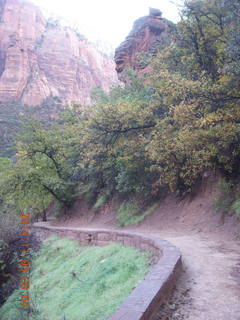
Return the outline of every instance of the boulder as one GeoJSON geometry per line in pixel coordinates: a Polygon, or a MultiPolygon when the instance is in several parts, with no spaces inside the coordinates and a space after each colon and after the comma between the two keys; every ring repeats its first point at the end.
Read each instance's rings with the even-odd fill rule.
{"type": "Polygon", "coordinates": [[[152,16],[161,17],[162,16],[162,12],[158,9],[154,8],[149,8],[149,14],[152,16]]]}

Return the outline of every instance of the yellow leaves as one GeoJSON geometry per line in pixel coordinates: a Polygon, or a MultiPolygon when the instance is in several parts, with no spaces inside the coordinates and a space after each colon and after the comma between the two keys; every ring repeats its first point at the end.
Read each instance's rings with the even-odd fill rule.
{"type": "Polygon", "coordinates": [[[230,82],[232,78],[230,74],[224,74],[219,78],[218,83],[219,85],[225,87],[223,86],[227,86],[229,82],[230,82]]]}
{"type": "Polygon", "coordinates": [[[200,120],[200,127],[209,126],[218,122],[221,118],[221,116],[216,114],[217,113],[211,113],[209,114],[204,118],[200,120]]]}
{"type": "Polygon", "coordinates": [[[183,103],[181,103],[181,104],[174,108],[173,109],[173,120],[175,121],[181,126],[189,125],[190,126],[194,124],[192,123],[198,121],[198,119],[196,117],[196,106],[194,105],[187,105],[183,103]]]}
{"type": "Polygon", "coordinates": [[[224,124],[224,126],[235,126],[235,124],[234,123],[239,121],[240,119],[240,110],[238,106],[234,106],[229,106],[229,108],[226,107],[226,108],[218,110],[215,112],[210,113],[200,120],[200,127],[207,127],[216,125],[220,123],[224,124]]]}
{"type": "Polygon", "coordinates": [[[18,150],[17,155],[16,156],[19,161],[22,157],[23,158],[27,156],[27,152],[24,150],[20,150],[22,149],[18,150]]]}
{"type": "Polygon", "coordinates": [[[201,174],[202,171],[207,168],[215,168],[216,164],[214,159],[218,158],[219,163],[223,164],[226,170],[230,171],[233,165],[232,160],[232,155],[227,156],[223,154],[227,152],[234,142],[234,155],[238,154],[240,150],[237,146],[238,137],[240,133],[240,109],[236,106],[218,110],[215,112],[200,111],[197,105],[193,104],[186,104],[183,102],[174,108],[171,108],[171,112],[167,119],[161,120],[152,132],[152,138],[146,150],[150,159],[158,163],[153,168],[161,173],[160,183],[166,184],[173,190],[178,184],[180,178],[185,185],[190,187],[201,174]]]}

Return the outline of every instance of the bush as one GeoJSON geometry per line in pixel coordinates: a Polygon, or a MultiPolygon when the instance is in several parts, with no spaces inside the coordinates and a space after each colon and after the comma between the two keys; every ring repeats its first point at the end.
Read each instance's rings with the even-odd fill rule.
{"type": "Polygon", "coordinates": [[[126,227],[124,226],[136,224],[142,222],[145,218],[146,217],[151,214],[156,210],[159,205],[157,202],[151,205],[146,208],[141,210],[140,206],[137,202],[133,201],[128,201],[130,202],[124,202],[120,207],[117,214],[117,218],[118,224],[122,227],[126,227]],[[142,213],[139,212],[143,211],[142,212],[142,213]]]}
{"type": "Polygon", "coordinates": [[[0,204],[0,239],[4,240],[7,242],[12,241],[10,240],[15,239],[16,235],[19,231],[19,220],[17,214],[14,209],[13,207],[5,205],[6,204],[0,204]]]}
{"type": "Polygon", "coordinates": [[[233,188],[234,186],[233,184],[225,181],[221,181],[216,187],[220,192],[220,194],[218,198],[214,203],[214,207],[217,211],[218,210],[223,213],[230,213],[228,212],[232,211],[232,205],[234,198],[233,188]]]}
{"type": "Polygon", "coordinates": [[[0,207],[0,293],[0,304],[5,300],[8,295],[10,295],[17,285],[17,267],[18,243],[20,237],[18,236],[19,232],[19,221],[17,216],[13,208],[2,203],[0,207]]]}
{"type": "Polygon", "coordinates": [[[140,209],[137,203],[136,203],[132,201],[128,201],[130,202],[125,202],[122,204],[118,210],[117,215],[117,220],[120,226],[123,227],[131,224],[135,224],[137,219],[137,216],[136,216],[140,209]]]}
{"type": "Polygon", "coordinates": [[[6,277],[5,270],[6,266],[5,257],[5,253],[8,248],[8,246],[5,241],[1,240],[0,241],[0,279],[4,278],[6,277]]]}
{"type": "Polygon", "coordinates": [[[240,219],[240,198],[236,200],[235,200],[231,207],[235,212],[238,218],[240,219]]]}
{"type": "Polygon", "coordinates": [[[109,195],[105,193],[100,193],[102,194],[99,194],[96,202],[93,208],[95,210],[99,209],[101,207],[105,204],[106,204],[109,198],[109,195]]]}

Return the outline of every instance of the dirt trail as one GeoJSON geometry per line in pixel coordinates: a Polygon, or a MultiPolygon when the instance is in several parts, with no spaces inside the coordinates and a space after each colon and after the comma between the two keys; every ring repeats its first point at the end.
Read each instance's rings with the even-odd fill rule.
{"type": "Polygon", "coordinates": [[[177,290],[180,294],[189,290],[189,297],[188,302],[186,307],[183,297],[183,304],[180,303],[176,311],[171,314],[176,317],[168,319],[207,320],[240,320],[240,246],[232,242],[223,242],[214,240],[207,237],[202,237],[197,235],[177,236],[170,232],[159,232],[152,230],[152,233],[173,243],[181,250],[183,258],[184,267],[184,271],[179,282],[177,290]]]}

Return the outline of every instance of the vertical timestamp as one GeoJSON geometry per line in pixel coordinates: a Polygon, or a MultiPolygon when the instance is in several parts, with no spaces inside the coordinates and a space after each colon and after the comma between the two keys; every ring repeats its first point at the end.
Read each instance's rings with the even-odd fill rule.
{"type": "Polygon", "coordinates": [[[20,304],[21,310],[26,311],[28,311],[30,307],[30,301],[31,299],[29,295],[30,283],[31,249],[30,240],[30,236],[31,232],[30,231],[31,217],[29,213],[27,213],[21,212],[20,217],[20,232],[21,238],[20,247],[21,245],[20,252],[21,252],[20,257],[19,263],[20,279],[20,291],[21,289],[20,304]]]}

